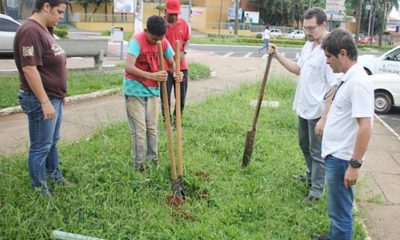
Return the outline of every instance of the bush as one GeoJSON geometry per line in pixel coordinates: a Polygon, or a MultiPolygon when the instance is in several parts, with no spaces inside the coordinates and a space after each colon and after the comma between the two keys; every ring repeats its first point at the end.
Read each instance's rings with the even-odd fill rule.
{"type": "Polygon", "coordinates": [[[58,36],[60,38],[66,38],[68,34],[68,27],[66,26],[56,26],[54,29],[54,34],[58,36]]]}
{"type": "Polygon", "coordinates": [[[206,65],[200,63],[192,62],[190,63],[189,64],[189,78],[192,80],[194,80],[208,78],[211,76],[211,69],[206,65]]]}

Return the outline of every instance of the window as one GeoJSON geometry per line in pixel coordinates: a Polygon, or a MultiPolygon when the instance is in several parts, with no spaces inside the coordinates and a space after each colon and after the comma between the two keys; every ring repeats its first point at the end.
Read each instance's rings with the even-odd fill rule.
{"type": "Polygon", "coordinates": [[[0,31],[7,32],[16,32],[16,31],[19,26],[17,23],[10,21],[9,20],[0,18],[0,31]]]}

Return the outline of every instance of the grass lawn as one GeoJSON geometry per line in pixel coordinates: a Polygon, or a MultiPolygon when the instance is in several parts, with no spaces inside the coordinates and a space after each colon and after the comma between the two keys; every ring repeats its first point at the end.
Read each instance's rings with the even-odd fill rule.
{"type": "MultiPolygon", "coordinates": [[[[186,107],[183,120],[183,157],[185,164],[185,183],[187,187],[187,203],[179,208],[172,208],[165,203],[166,197],[171,194],[171,186],[166,139],[161,119],[159,130],[159,147],[161,166],[152,166],[144,175],[132,170],[130,135],[127,121],[116,123],[100,130],[92,137],[70,144],[60,144],[61,166],[67,179],[75,183],[74,187],[54,187],[54,197],[49,200],[32,192],[27,168],[26,155],[16,155],[8,157],[0,157],[0,236],[6,239],[47,239],[54,229],[107,239],[309,239],[312,232],[327,231],[329,224],[325,199],[311,205],[301,202],[308,192],[306,186],[291,179],[291,175],[302,173],[305,168],[297,142],[296,118],[291,109],[291,97],[294,92],[294,81],[271,79],[266,91],[266,99],[277,100],[281,106],[276,109],[263,108],[260,115],[252,159],[248,168],[242,170],[241,163],[246,133],[251,127],[254,110],[250,105],[250,101],[257,98],[259,85],[244,85],[221,96],[213,97],[199,104],[191,104],[186,107]],[[208,180],[195,175],[199,172],[210,174],[208,180]]],[[[356,222],[354,240],[365,239],[365,233],[356,222]]]]}

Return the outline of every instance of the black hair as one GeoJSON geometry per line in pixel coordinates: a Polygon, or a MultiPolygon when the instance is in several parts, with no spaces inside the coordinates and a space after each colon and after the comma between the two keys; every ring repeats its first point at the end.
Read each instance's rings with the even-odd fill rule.
{"type": "Polygon", "coordinates": [[[325,38],[321,46],[321,48],[325,50],[327,53],[335,55],[337,57],[342,49],[346,50],[347,51],[347,55],[351,60],[356,61],[358,56],[357,48],[354,40],[351,34],[351,33],[346,30],[340,29],[335,29],[325,38]]]}
{"type": "Polygon", "coordinates": [[[317,23],[319,25],[320,25],[324,22],[327,22],[327,16],[323,9],[319,7],[314,7],[307,10],[304,15],[304,19],[310,19],[314,17],[315,15],[317,23]]]}
{"type": "Polygon", "coordinates": [[[165,20],[160,16],[154,15],[150,17],[149,17],[147,21],[147,31],[152,34],[156,36],[161,36],[165,35],[166,31],[166,25],[165,20]]]}
{"type": "Polygon", "coordinates": [[[48,4],[52,7],[55,7],[61,4],[69,4],[68,0],[36,0],[35,2],[35,6],[33,12],[39,12],[43,7],[45,3],[50,3],[48,4]]]}

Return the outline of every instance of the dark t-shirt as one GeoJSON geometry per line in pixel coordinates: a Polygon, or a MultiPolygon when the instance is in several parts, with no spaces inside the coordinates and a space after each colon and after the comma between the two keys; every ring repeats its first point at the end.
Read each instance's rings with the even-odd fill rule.
{"type": "Polygon", "coordinates": [[[19,72],[20,80],[20,88],[27,91],[31,91],[27,81],[22,71],[22,67],[27,66],[37,66],[42,82],[44,88],[48,96],[61,99],[65,97],[67,88],[66,83],[67,79],[66,72],[66,58],[64,50],[60,47],[51,34],[41,25],[32,19],[28,19],[18,28],[14,41],[14,59],[19,72]]]}

